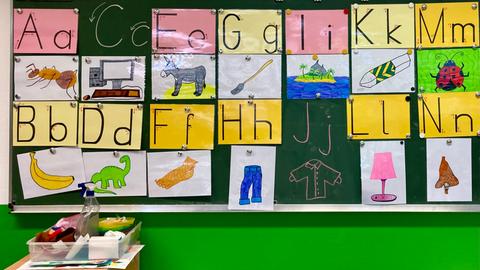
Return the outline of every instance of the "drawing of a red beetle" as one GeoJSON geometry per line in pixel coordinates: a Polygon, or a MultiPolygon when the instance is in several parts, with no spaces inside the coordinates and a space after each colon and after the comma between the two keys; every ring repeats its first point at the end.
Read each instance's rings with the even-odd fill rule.
{"type": "Polygon", "coordinates": [[[441,89],[445,91],[450,91],[462,86],[465,92],[466,88],[463,83],[464,82],[464,78],[469,76],[469,72],[464,75],[463,69],[464,65],[462,61],[461,67],[457,66],[453,59],[457,55],[463,56],[463,52],[456,52],[449,60],[447,56],[438,53],[437,57],[442,56],[448,60],[443,64],[443,67],[440,66],[440,62],[438,65],[439,70],[436,76],[430,73],[431,77],[436,79],[436,85],[435,92],[437,89],[441,89]]]}

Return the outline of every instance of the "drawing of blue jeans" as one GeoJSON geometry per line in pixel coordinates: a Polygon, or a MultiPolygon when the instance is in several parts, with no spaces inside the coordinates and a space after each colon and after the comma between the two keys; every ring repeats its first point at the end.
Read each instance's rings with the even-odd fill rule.
{"type": "Polygon", "coordinates": [[[262,181],[262,175],[261,166],[255,165],[244,166],[244,178],[241,184],[240,192],[240,196],[239,205],[245,205],[250,204],[249,193],[250,188],[252,185],[252,194],[251,203],[261,203],[262,201],[261,195],[262,181]]]}

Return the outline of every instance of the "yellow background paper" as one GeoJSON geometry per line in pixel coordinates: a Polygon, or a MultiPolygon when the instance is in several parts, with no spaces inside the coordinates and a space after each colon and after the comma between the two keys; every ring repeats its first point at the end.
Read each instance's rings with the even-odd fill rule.
{"type": "MultiPolygon", "coordinates": [[[[78,105],[75,101],[73,107],[70,102],[57,102],[51,101],[49,102],[14,102],[12,127],[13,131],[13,146],[76,146],[77,142],[77,109],[78,105]],[[28,142],[19,142],[17,139],[17,125],[18,121],[30,121],[33,117],[31,108],[15,108],[15,106],[32,106],[35,110],[35,118],[31,123],[35,128],[35,135],[32,141],[28,142]],[[50,141],[50,113],[49,115],[50,105],[52,114],[51,124],[56,126],[52,128],[52,136],[59,140],[64,136],[64,128],[60,125],[54,125],[57,123],[63,123],[67,128],[67,134],[64,140],[58,142],[54,140],[50,141]]],[[[28,140],[32,135],[32,127],[28,124],[20,124],[18,130],[18,135],[20,140],[28,140]]]]}
{"type": "Polygon", "coordinates": [[[384,4],[380,5],[358,5],[357,9],[352,7],[351,32],[351,40],[352,48],[412,48],[414,45],[414,8],[410,8],[407,4],[384,4]],[[356,15],[358,26],[373,43],[372,44],[362,35],[360,31],[356,32],[356,15]],[[399,41],[401,45],[391,38],[388,44],[388,31],[391,37],[399,41]],[[387,24],[387,8],[389,11],[389,24],[387,24]],[[372,8],[373,10],[368,16],[364,17],[372,8]],[[396,30],[397,25],[401,25],[396,30]],[[356,41],[358,38],[358,44],[356,41]]]}
{"type": "Polygon", "coordinates": [[[433,47],[456,47],[471,46],[478,43],[479,20],[478,19],[478,7],[474,9],[472,7],[472,3],[478,6],[478,2],[462,2],[458,3],[430,3],[426,4],[426,9],[422,11],[422,4],[416,4],[415,7],[416,12],[415,17],[416,25],[415,29],[416,37],[416,46],[420,45],[424,48],[433,47]],[[431,37],[433,39],[443,9],[444,15],[444,30],[442,34],[442,22],[440,25],[437,34],[433,43],[430,42],[425,26],[427,27],[431,37]],[[468,26],[465,27],[465,41],[462,41],[462,26],[460,25],[455,27],[454,41],[452,38],[453,24],[460,24],[464,25],[469,23],[473,23],[474,27],[468,26]],[[424,17],[424,22],[420,20],[420,13],[424,17]],[[422,39],[420,42],[420,35],[422,35],[422,39]],[[444,36],[444,41],[442,41],[442,36],[444,36]],[[421,28],[422,32],[420,33],[421,28]]]}
{"type": "Polygon", "coordinates": [[[220,100],[218,103],[218,144],[281,144],[282,127],[281,126],[281,100],[253,100],[251,105],[248,100],[220,100]],[[224,122],[225,131],[222,126],[223,117],[227,119],[239,119],[239,105],[241,105],[242,130],[241,134],[242,138],[239,138],[239,122],[224,122]],[[257,130],[256,139],[254,139],[254,108],[256,108],[257,126],[257,130]],[[271,123],[271,140],[270,137],[270,129],[268,124],[264,122],[257,122],[265,119],[271,123]],[[222,112],[222,105],[224,111],[222,112]]]}
{"type": "Polygon", "coordinates": [[[214,105],[175,104],[152,104],[150,107],[150,148],[155,149],[182,149],[183,144],[189,149],[213,149],[214,119],[214,105]],[[187,141],[187,117],[189,126],[188,130],[188,144],[187,141]],[[158,126],[160,125],[168,125],[166,126],[158,126]],[[155,117],[155,109],[156,111],[156,118],[155,117]],[[193,114],[193,116],[188,115],[193,114]]]}
{"type": "Polygon", "coordinates": [[[279,53],[277,49],[282,48],[282,16],[275,10],[225,10],[218,15],[218,31],[219,47],[224,53],[229,54],[279,53]],[[277,45],[265,42],[264,37],[264,29],[270,25],[277,25],[278,33],[277,35],[274,27],[269,27],[265,33],[266,40],[271,42],[277,39],[277,45]],[[238,33],[233,31],[240,31],[240,42],[238,47],[232,50],[226,47],[224,43],[224,37],[223,33],[225,32],[225,41],[228,47],[234,48],[238,41],[238,33]],[[236,16],[229,16],[229,14],[233,14],[239,17],[240,21],[236,16]],[[225,18],[225,28],[223,23],[225,18]]]}
{"type": "Polygon", "coordinates": [[[85,112],[85,131],[83,129],[83,116],[85,108],[93,108],[97,109],[97,104],[80,104],[79,113],[79,131],[78,136],[79,146],[83,148],[97,148],[120,149],[140,149],[141,145],[142,123],[143,108],[138,108],[136,104],[102,104],[103,107],[99,108],[103,114],[104,119],[103,126],[104,124],[103,133],[101,138],[96,144],[83,143],[82,137],[84,132],[86,141],[95,141],[99,135],[101,128],[101,119],[99,114],[97,111],[89,110],[85,112]],[[117,141],[120,143],[124,143],[128,142],[130,133],[131,132],[131,144],[121,145],[115,143],[114,136],[115,131],[119,128],[130,128],[130,120],[131,122],[131,131],[120,129],[117,133],[117,141]]]}
{"type": "Polygon", "coordinates": [[[410,104],[406,99],[409,95],[352,95],[352,102],[347,99],[347,133],[352,135],[352,139],[405,139],[410,133],[410,104]],[[369,134],[355,135],[354,133],[367,133],[369,134]],[[383,121],[385,124],[385,132],[389,134],[384,134],[383,121]],[[353,120],[354,131],[352,129],[352,116],[353,120]],[[382,100],[384,105],[384,112],[382,109],[382,100]],[[353,103],[353,112],[351,107],[353,103]],[[385,116],[383,120],[383,115],[385,116]]]}
{"type": "Polygon", "coordinates": [[[477,133],[480,129],[480,98],[477,98],[475,92],[457,92],[459,93],[438,94],[434,93],[430,94],[424,94],[422,99],[418,101],[419,123],[419,132],[424,134],[426,138],[441,137],[478,136],[477,133]],[[469,116],[458,116],[461,114],[467,114],[471,116],[473,124],[471,129],[469,116]],[[455,115],[457,116],[457,131],[455,127],[455,115]],[[423,102],[429,108],[424,108],[423,102]],[[438,101],[440,104],[440,111],[438,107],[438,101]],[[438,131],[437,126],[442,131],[438,131]],[[440,112],[440,122],[439,119],[439,110],[440,112]]]}

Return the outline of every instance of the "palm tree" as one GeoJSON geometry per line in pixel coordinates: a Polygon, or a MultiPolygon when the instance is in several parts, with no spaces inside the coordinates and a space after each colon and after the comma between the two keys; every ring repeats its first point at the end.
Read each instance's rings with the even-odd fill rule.
{"type": "Polygon", "coordinates": [[[327,70],[327,73],[331,75],[333,77],[334,77],[335,71],[336,70],[334,70],[330,68],[330,69],[327,70]]]}
{"type": "Polygon", "coordinates": [[[305,64],[300,64],[299,68],[301,69],[302,73],[302,77],[305,77],[305,72],[304,72],[307,67],[307,65],[305,64]]]}

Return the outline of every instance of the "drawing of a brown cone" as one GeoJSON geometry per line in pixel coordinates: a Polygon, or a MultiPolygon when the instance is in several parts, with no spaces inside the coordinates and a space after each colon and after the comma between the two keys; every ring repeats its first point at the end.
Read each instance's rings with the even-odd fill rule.
{"type": "Polygon", "coordinates": [[[189,157],[184,160],[183,165],[182,165],[170,171],[163,177],[156,180],[155,181],[157,185],[163,188],[168,189],[177,184],[181,182],[189,179],[193,177],[195,168],[197,161],[189,157]]]}
{"type": "Polygon", "coordinates": [[[448,189],[453,186],[455,186],[459,184],[459,180],[458,179],[454,174],[445,158],[445,156],[442,156],[442,159],[439,168],[439,178],[435,184],[435,188],[442,188],[443,186],[445,194],[448,194],[448,189]]]}

